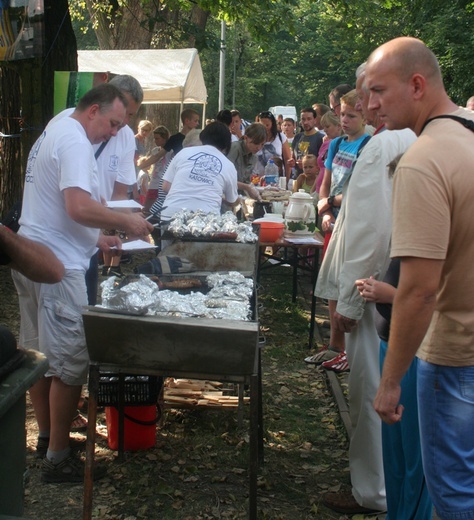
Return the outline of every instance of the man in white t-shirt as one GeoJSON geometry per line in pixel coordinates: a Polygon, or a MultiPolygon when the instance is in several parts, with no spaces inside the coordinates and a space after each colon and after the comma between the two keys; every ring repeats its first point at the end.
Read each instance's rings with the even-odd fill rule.
{"type": "MultiPolygon", "coordinates": [[[[107,141],[93,145],[99,173],[99,183],[100,195],[105,201],[114,200],[128,200],[128,190],[136,181],[136,175],[134,159],[136,146],[134,133],[128,124],[129,120],[136,115],[143,100],[143,91],[138,81],[130,75],[116,75],[108,82],[119,89],[128,101],[126,115],[122,125],[118,132],[107,141]]],[[[88,296],[89,305],[95,305],[97,301],[98,271],[98,258],[96,254],[91,257],[90,267],[86,273],[86,281],[88,296]]],[[[50,125],[74,113],[74,108],[69,108],[61,112],[50,121],[50,125]]],[[[116,257],[116,269],[119,270],[119,256],[113,257],[107,253],[104,258],[104,266],[110,266],[116,257]]]]}
{"type": "Polygon", "coordinates": [[[19,234],[48,246],[65,267],[65,274],[61,282],[51,285],[32,282],[18,272],[12,273],[19,296],[21,318],[20,343],[26,348],[36,348],[45,354],[50,364],[47,374],[30,389],[30,395],[38,424],[39,438],[48,450],[43,461],[41,479],[46,482],[81,482],[84,474],[83,464],[70,454],[69,433],[82,385],[86,382],[89,362],[82,322],[82,309],[87,303],[85,272],[96,247],[108,252],[111,246],[120,246],[119,238],[103,236],[99,230],[103,228],[118,228],[134,236],[146,236],[153,227],[138,213],[125,214],[108,209],[101,204],[97,166],[91,144],[98,144],[117,134],[126,117],[127,100],[117,87],[103,83],[84,95],[73,114],[49,125],[33,146],[28,159],[19,234]]]}
{"type": "Polygon", "coordinates": [[[224,154],[230,147],[231,141],[230,133],[224,123],[215,122],[206,126],[199,136],[203,145],[185,148],[172,160],[163,177],[163,190],[168,193],[164,203],[164,208],[161,214],[162,219],[169,220],[175,213],[184,208],[195,211],[200,210],[207,212],[219,213],[223,199],[233,206],[238,200],[237,183],[237,173],[235,167],[224,154]]]}

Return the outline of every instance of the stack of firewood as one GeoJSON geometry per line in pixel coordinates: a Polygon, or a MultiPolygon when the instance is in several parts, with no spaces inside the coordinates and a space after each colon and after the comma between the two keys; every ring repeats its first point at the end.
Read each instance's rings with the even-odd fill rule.
{"type": "MultiPolygon", "coordinates": [[[[238,395],[228,395],[231,390],[226,390],[221,382],[184,379],[179,379],[169,378],[165,380],[164,387],[163,400],[165,408],[192,408],[196,407],[219,408],[237,408],[238,404],[238,395]]],[[[249,403],[249,398],[244,396],[244,403],[249,403]]]]}

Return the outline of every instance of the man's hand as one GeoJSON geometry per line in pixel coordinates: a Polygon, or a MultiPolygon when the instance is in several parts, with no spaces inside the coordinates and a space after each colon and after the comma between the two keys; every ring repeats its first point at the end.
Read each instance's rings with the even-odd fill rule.
{"type": "Polygon", "coordinates": [[[392,424],[401,421],[404,408],[399,402],[401,391],[400,384],[391,383],[387,382],[382,375],[382,379],[374,401],[374,408],[383,421],[388,424],[392,424]]]}
{"type": "Polygon", "coordinates": [[[125,231],[129,237],[145,237],[153,231],[153,225],[145,219],[142,213],[133,213],[129,215],[128,214],[126,222],[123,227],[123,231],[125,231]]]}
{"type": "Polygon", "coordinates": [[[333,316],[335,328],[341,332],[348,333],[352,331],[357,325],[358,321],[344,316],[340,314],[336,311],[333,316]]]}
{"type": "Polygon", "coordinates": [[[261,196],[259,192],[253,185],[249,184],[247,185],[246,186],[246,192],[249,197],[260,202],[262,201],[261,196]]]}
{"type": "Polygon", "coordinates": [[[102,252],[107,253],[114,255],[120,254],[122,247],[122,243],[119,237],[114,235],[105,235],[101,232],[98,239],[97,246],[102,252]]]}

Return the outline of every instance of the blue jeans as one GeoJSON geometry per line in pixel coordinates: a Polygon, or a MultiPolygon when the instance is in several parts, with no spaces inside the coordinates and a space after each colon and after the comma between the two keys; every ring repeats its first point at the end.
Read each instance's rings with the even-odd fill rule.
{"type": "MultiPolygon", "coordinates": [[[[418,418],[418,407],[416,395],[417,379],[417,358],[415,358],[401,382],[401,393],[400,402],[404,407],[403,415],[401,421],[392,425],[382,423],[382,446],[387,502],[387,515],[386,520],[432,520],[432,503],[428,491],[423,470],[418,418]]],[[[380,365],[382,370],[387,350],[387,343],[381,339],[380,346],[380,365]]]]}
{"type": "Polygon", "coordinates": [[[439,517],[444,520],[474,520],[474,366],[462,367],[452,367],[436,365],[419,360],[418,365],[418,393],[423,461],[429,491],[439,517]]]}

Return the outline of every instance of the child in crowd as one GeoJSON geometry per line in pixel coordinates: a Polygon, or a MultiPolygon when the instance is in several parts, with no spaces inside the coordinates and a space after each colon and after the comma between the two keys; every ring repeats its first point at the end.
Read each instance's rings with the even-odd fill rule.
{"type": "Polygon", "coordinates": [[[303,156],[302,163],[303,169],[303,173],[299,175],[293,185],[293,191],[297,193],[299,189],[304,189],[306,193],[310,194],[312,189],[314,186],[319,173],[319,169],[316,156],[312,154],[307,155],[303,156]]]}
{"type": "Polygon", "coordinates": [[[295,122],[293,118],[288,117],[283,119],[283,122],[281,126],[283,134],[287,137],[287,140],[290,145],[292,144],[295,134],[295,122]]]}
{"type": "MultiPolygon", "coordinates": [[[[358,157],[370,137],[365,131],[365,121],[361,109],[355,109],[359,105],[357,91],[353,90],[341,97],[341,109],[340,120],[342,129],[344,133],[344,137],[333,139],[329,146],[328,154],[325,163],[325,171],[319,194],[318,210],[322,220],[321,226],[325,234],[325,239],[323,251],[324,255],[331,236],[335,221],[342,203],[342,192],[349,180],[358,157]]],[[[344,333],[335,328],[333,317],[337,306],[337,300],[329,300],[329,315],[331,324],[330,341],[329,345],[318,353],[305,359],[306,363],[321,364],[323,368],[337,372],[343,372],[349,370],[345,348],[344,333]]]]}
{"type": "Polygon", "coordinates": [[[332,140],[342,135],[342,129],[339,117],[338,117],[331,111],[324,114],[321,118],[321,126],[326,135],[320,148],[317,159],[319,169],[319,173],[312,190],[311,193],[319,194],[325,171],[324,163],[327,157],[329,146],[332,140]]]}
{"type": "MultiPolygon", "coordinates": [[[[403,420],[390,426],[382,421],[382,443],[388,514],[390,518],[409,518],[419,520],[431,520],[433,508],[424,476],[418,417],[417,390],[417,370],[418,358],[414,357],[400,384],[401,388],[400,402],[403,407],[403,420]]],[[[400,266],[400,258],[393,258],[383,281],[379,281],[372,278],[356,280],[356,285],[362,298],[369,302],[375,302],[378,313],[375,320],[380,340],[380,367],[382,372],[388,346],[392,306],[399,280],[400,266]]]]}

